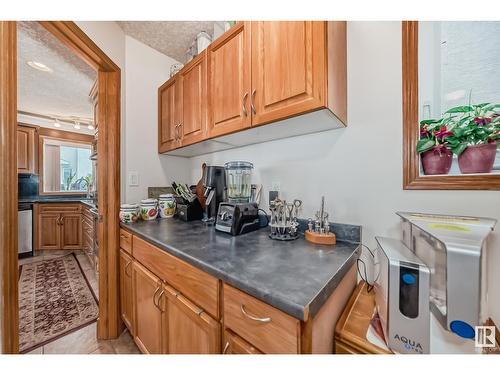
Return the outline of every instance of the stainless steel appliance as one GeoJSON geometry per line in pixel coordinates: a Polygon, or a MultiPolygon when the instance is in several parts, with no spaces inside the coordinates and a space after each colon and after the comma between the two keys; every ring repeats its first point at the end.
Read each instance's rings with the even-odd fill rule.
{"type": "Polygon", "coordinates": [[[226,188],[224,167],[218,166],[206,166],[203,170],[203,174],[202,178],[204,190],[204,197],[206,198],[205,205],[205,216],[203,220],[207,223],[211,223],[215,222],[219,204],[225,200],[225,186],[226,188]]]}
{"type": "Polygon", "coordinates": [[[377,276],[374,284],[376,305],[386,342],[390,349],[398,353],[417,354],[425,354],[430,352],[430,326],[429,295],[430,273],[428,267],[399,240],[388,238],[376,237],[378,245],[376,253],[377,276]]]}
{"type": "Polygon", "coordinates": [[[220,203],[216,222],[215,229],[224,232],[234,235],[239,235],[260,229],[259,213],[258,205],[255,203],[234,203],[224,202],[220,203]]]}
{"type": "Polygon", "coordinates": [[[34,248],[33,243],[33,205],[30,203],[19,203],[18,206],[18,257],[21,258],[31,256],[33,256],[33,252],[34,248]]]}
{"type": "Polygon", "coordinates": [[[430,284],[430,303],[431,311],[443,328],[450,331],[463,338],[470,339],[475,338],[475,326],[484,325],[487,318],[486,312],[487,302],[487,282],[486,278],[487,256],[487,238],[496,224],[496,219],[399,212],[402,222],[403,243],[429,267],[431,273],[430,284]]]}

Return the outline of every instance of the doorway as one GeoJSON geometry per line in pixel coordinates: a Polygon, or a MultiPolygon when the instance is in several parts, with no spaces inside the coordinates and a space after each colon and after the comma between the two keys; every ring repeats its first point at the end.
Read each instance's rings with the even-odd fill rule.
{"type": "MultiPolygon", "coordinates": [[[[118,275],[119,222],[118,217],[120,198],[120,69],[74,22],[58,21],[41,21],[42,26],[97,72],[97,99],[96,120],[99,124],[97,176],[98,183],[97,192],[99,199],[97,231],[99,246],[99,318],[97,324],[97,339],[112,339],[117,337],[123,329],[119,311],[118,275]]],[[[0,353],[19,353],[18,270],[18,236],[17,213],[18,200],[17,181],[17,50],[16,21],[1,21],[0,26],[0,172],[4,180],[0,186],[0,292],[2,296],[0,300],[0,353]]]]}

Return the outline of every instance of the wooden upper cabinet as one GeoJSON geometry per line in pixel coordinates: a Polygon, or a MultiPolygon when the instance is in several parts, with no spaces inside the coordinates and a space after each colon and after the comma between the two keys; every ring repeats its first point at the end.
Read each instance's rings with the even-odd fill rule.
{"type": "Polygon", "coordinates": [[[127,252],[120,248],[120,300],[121,316],[123,321],[133,336],[134,329],[133,324],[133,316],[132,271],[133,261],[131,257],[127,252]]]}
{"type": "Polygon", "coordinates": [[[252,125],[259,125],[307,112],[326,107],[326,22],[303,21],[265,22],[258,21],[252,23],[252,102],[255,109],[252,113],[252,125]]]}
{"type": "Polygon", "coordinates": [[[18,126],[17,131],[17,165],[18,173],[36,173],[35,152],[35,143],[36,128],[32,127],[22,126],[18,126]]]}
{"type": "Polygon", "coordinates": [[[159,152],[165,152],[180,146],[180,136],[181,114],[182,109],[181,104],[181,88],[179,84],[179,76],[175,75],[158,89],[158,142],[159,152]]]}
{"type": "Polygon", "coordinates": [[[161,280],[145,268],[135,261],[132,268],[133,272],[134,320],[134,340],[143,353],[152,354],[161,354],[163,350],[162,334],[162,326],[163,314],[158,304],[159,294],[161,290],[161,280]]]}
{"type": "Polygon", "coordinates": [[[202,309],[191,302],[171,287],[165,285],[166,307],[166,313],[164,316],[165,321],[166,345],[164,352],[171,354],[213,354],[220,353],[220,324],[212,318],[202,309]]]}
{"type": "Polygon", "coordinates": [[[206,136],[207,114],[207,104],[206,100],[207,84],[207,72],[206,51],[199,55],[184,68],[179,72],[180,88],[180,94],[182,98],[181,109],[182,118],[180,123],[181,125],[179,130],[183,146],[192,144],[203,140],[206,136]]]}
{"type": "Polygon", "coordinates": [[[207,52],[208,64],[208,111],[209,115],[208,132],[209,137],[227,134],[250,127],[251,123],[250,103],[251,87],[251,22],[241,22],[236,25],[225,34],[210,45],[207,52]]]}

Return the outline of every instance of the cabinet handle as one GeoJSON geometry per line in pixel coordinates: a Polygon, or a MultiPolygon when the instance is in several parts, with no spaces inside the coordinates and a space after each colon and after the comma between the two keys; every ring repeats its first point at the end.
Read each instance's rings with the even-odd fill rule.
{"type": "Polygon", "coordinates": [[[179,127],[179,138],[177,139],[182,140],[183,135],[182,132],[182,123],[178,125],[179,127]]]}
{"type": "Polygon", "coordinates": [[[248,92],[246,92],[243,97],[242,100],[242,111],[245,117],[249,116],[248,115],[246,108],[246,101],[248,96],[248,92]]]}
{"type": "Polygon", "coordinates": [[[160,304],[161,302],[162,297],[164,294],[165,290],[163,289],[162,289],[158,297],[158,307],[161,312],[163,313],[167,310],[162,309],[160,304]]]}
{"type": "Polygon", "coordinates": [[[251,99],[250,104],[251,102],[251,109],[253,114],[256,114],[256,110],[254,105],[255,93],[256,95],[256,90],[255,88],[252,92],[251,99]]]}
{"type": "Polygon", "coordinates": [[[158,309],[160,309],[156,302],[156,296],[159,290],[160,290],[160,286],[157,286],[157,287],[153,295],[153,302],[154,306],[158,309]]]}
{"type": "Polygon", "coordinates": [[[246,312],[243,303],[241,306],[241,310],[244,315],[245,316],[250,319],[256,321],[260,322],[265,323],[271,322],[272,319],[268,317],[266,318],[260,318],[252,315],[246,312]]]}
{"type": "Polygon", "coordinates": [[[121,238],[125,240],[127,240],[128,237],[122,234],[121,233],[120,238],[121,238]]]}
{"type": "Polygon", "coordinates": [[[58,219],[57,220],[57,225],[63,225],[62,220],[62,214],[60,214],[58,219]]]}
{"type": "Polygon", "coordinates": [[[227,341],[224,347],[222,354],[226,354],[230,344],[229,341],[227,341]]]}
{"type": "Polygon", "coordinates": [[[131,277],[131,273],[130,275],[127,271],[128,267],[132,264],[132,261],[128,261],[128,262],[125,266],[125,270],[124,268],[125,274],[129,277],[131,277]]]}

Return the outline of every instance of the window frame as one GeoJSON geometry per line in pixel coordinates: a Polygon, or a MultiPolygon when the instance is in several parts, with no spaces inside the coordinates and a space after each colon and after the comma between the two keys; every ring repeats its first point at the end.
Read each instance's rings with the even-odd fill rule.
{"type": "Polygon", "coordinates": [[[500,174],[481,175],[420,176],[420,158],[416,151],[416,143],[419,139],[418,86],[418,21],[402,21],[402,92],[403,114],[403,190],[500,190],[500,174]]]}
{"type": "Polygon", "coordinates": [[[50,196],[70,195],[73,196],[85,196],[87,191],[44,191],[44,141],[47,139],[69,143],[88,145],[91,150],[92,146],[93,136],[79,133],[69,132],[56,130],[45,128],[40,128],[39,132],[38,149],[38,160],[39,182],[39,195],[50,196]]]}

